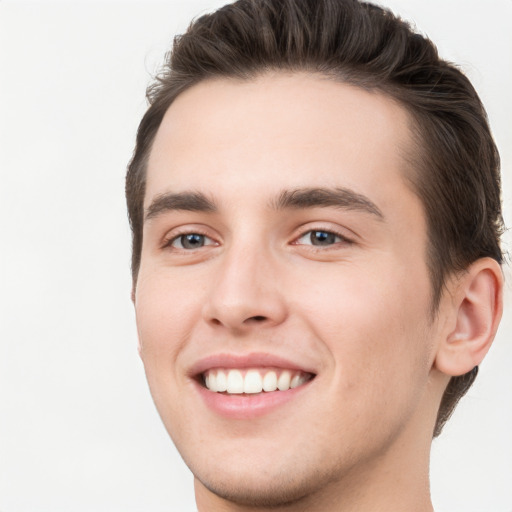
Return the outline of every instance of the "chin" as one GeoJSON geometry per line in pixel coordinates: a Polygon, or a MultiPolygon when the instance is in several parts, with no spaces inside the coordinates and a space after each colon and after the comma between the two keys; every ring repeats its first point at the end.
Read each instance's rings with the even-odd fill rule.
{"type": "Polygon", "coordinates": [[[222,499],[242,506],[267,509],[283,507],[299,502],[305,502],[314,501],[314,495],[320,495],[336,478],[336,471],[331,470],[320,460],[308,460],[307,456],[297,458],[283,454],[280,466],[275,459],[273,464],[263,462],[256,457],[244,458],[243,462],[238,458],[238,464],[232,462],[222,469],[222,464],[208,464],[204,459],[188,465],[195,477],[196,495],[207,495],[211,493],[222,499]]]}
{"type": "Polygon", "coordinates": [[[269,474],[258,477],[254,475],[229,475],[218,473],[212,478],[202,478],[196,475],[196,490],[198,486],[225,500],[243,506],[258,508],[266,508],[270,509],[282,507],[299,502],[314,492],[314,483],[307,477],[279,474],[269,474]]]}

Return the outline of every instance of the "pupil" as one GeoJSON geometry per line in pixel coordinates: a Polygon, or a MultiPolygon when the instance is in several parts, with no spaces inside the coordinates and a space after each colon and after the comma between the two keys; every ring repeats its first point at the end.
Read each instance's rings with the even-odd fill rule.
{"type": "Polygon", "coordinates": [[[189,234],[182,236],[181,243],[182,241],[182,246],[187,249],[192,249],[196,248],[201,247],[204,245],[204,236],[199,234],[189,234]]]}
{"type": "Polygon", "coordinates": [[[332,233],[325,232],[321,231],[315,231],[311,233],[311,241],[313,245],[329,245],[335,243],[335,235],[332,233]]]}

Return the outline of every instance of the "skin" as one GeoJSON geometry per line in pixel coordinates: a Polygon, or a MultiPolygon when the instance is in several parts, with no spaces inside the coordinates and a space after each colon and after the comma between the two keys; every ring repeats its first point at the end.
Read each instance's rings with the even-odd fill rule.
{"type": "MultiPolygon", "coordinates": [[[[276,73],[245,81],[218,79],[200,83],[180,95],[170,107],[157,134],[149,160],[145,208],[149,210],[164,193],[200,192],[216,204],[216,211],[156,208],[145,223],[141,265],[134,295],[141,354],[151,392],[165,426],[195,478],[196,499],[199,511],[283,510],[360,511],[431,511],[427,470],[431,439],[440,398],[451,374],[464,371],[443,348],[462,324],[459,305],[468,303],[460,280],[443,296],[437,318],[430,316],[431,289],[425,257],[428,240],[422,204],[403,179],[408,171],[405,153],[413,148],[407,111],[385,96],[311,75],[276,73]],[[240,355],[260,353],[283,357],[316,375],[299,394],[281,406],[249,420],[228,418],[206,406],[191,368],[202,358],[220,353],[240,355]],[[305,208],[275,208],[276,199],[284,190],[320,187],[349,190],[370,200],[381,215],[364,208],[324,206],[305,208]],[[200,233],[205,245],[190,249],[179,246],[185,233],[200,233]],[[311,230],[337,234],[327,246],[312,245],[311,230]]],[[[484,296],[497,277],[486,265],[473,273],[492,277],[481,280],[484,296]]]]}

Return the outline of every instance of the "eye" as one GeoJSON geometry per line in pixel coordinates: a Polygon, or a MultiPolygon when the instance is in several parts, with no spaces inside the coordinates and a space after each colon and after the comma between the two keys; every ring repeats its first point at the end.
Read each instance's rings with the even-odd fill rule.
{"type": "Polygon", "coordinates": [[[329,231],[319,230],[310,230],[297,239],[296,243],[298,244],[318,246],[330,246],[342,242],[349,242],[346,238],[329,231]]]}
{"type": "Polygon", "coordinates": [[[215,245],[215,242],[210,238],[205,235],[198,233],[185,233],[177,236],[171,239],[166,245],[173,248],[185,250],[191,250],[198,249],[202,247],[211,245],[215,245]]]}

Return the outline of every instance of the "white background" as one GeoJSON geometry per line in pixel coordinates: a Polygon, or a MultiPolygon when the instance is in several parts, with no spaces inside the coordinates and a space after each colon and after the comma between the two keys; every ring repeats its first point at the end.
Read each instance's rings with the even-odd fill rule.
{"type": "MultiPolygon", "coordinates": [[[[225,2],[208,0],[156,2],[90,2],[74,3],[0,1],[0,498],[0,512],[153,512],[194,510],[192,479],[166,435],[151,402],[136,349],[136,335],[130,293],[129,255],[130,243],[124,203],[124,172],[132,151],[136,129],[145,108],[144,90],[176,32],[182,32],[192,17],[225,2]]],[[[512,512],[512,319],[510,273],[508,269],[507,302],[503,325],[477,381],[434,446],[432,465],[432,492],[436,510],[450,512],[512,512]]],[[[512,227],[512,0],[390,0],[383,2],[414,22],[437,43],[443,56],[462,65],[484,100],[503,159],[504,197],[507,224],[512,227]]],[[[508,235],[506,249],[512,246],[508,235]]]]}

